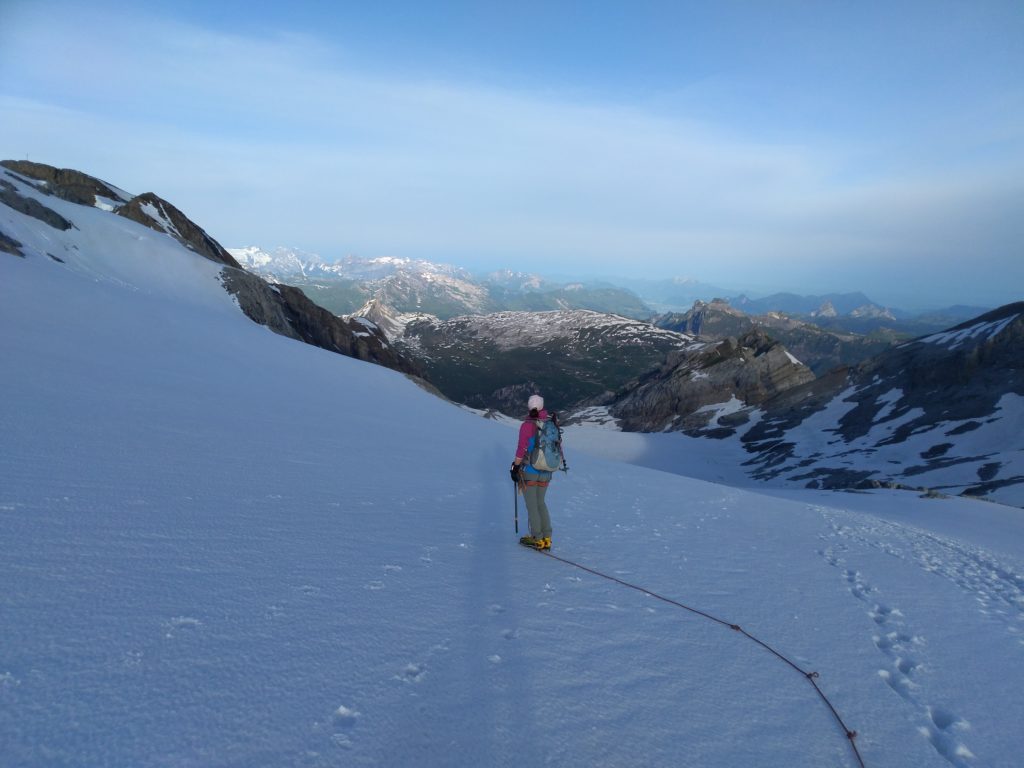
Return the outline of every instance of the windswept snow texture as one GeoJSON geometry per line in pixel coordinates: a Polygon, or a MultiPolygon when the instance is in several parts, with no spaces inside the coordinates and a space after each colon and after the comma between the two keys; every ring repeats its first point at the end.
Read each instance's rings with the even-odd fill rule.
{"type": "MultiPolygon", "coordinates": [[[[516,545],[509,467],[516,431],[438,400],[394,372],[285,339],[247,320],[217,282],[216,266],[163,236],[101,210],[50,202],[79,226],[60,241],[0,207],[0,227],[28,245],[26,259],[0,254],[0,690],[0,765],[7,766],[759,766],[856,766],[848,741],[803,677],[739,633],[516,545]]],[[[927,501],[910,494],[845,495],[805,492],[778,498],[587,456],[580,450],[550,490],[556,553],[736,623],[821,675],[819,683],[853,729],[870,768],[1019,766],[1024,670],[1024,525],[1017,510],[965,499],[927,501]]]]}

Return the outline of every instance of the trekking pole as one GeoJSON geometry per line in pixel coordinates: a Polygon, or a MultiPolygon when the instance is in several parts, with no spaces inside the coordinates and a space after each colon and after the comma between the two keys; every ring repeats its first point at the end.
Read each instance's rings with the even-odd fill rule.
{"type": "Polygon", "coordinates": [[[552,420],[558,431],[559,438],[558,443],[559,451],[561,455],[561,471],[568,472],[568,468],[565,456],[564,447],[562,441],[562,430],[561,426],[558,422],[556,412],[552,412],[552,420]]]}
{"type": "Polygon", "coordinates": [[[515,510],[514,515],[515,533],[518,534],[518,484],[514,482],[513,486],[514,496],[514,508],[515,510]]]}

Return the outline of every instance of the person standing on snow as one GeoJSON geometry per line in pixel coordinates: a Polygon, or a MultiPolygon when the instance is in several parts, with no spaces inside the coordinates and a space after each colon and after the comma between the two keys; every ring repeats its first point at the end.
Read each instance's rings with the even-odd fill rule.
{"type": "Polygon", "coordinates": [[[541,471],[531,466],[528,457],[533,449],[542,426],[549,418],[541,395],[534,394],[528,400],[529,417],[521,424],[515,458],[511,468],[511,473],[525,499],[529,517],[530,535],[521,538],[520,543],[542,550],[551,549],[551,537],[552,531],[549,513],[545,500],[547,489],[553,475],[552,471],[541,471]]]}

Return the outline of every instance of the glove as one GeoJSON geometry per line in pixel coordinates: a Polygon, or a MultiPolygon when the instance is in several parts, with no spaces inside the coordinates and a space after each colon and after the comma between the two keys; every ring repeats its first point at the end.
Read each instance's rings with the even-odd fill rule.
{"type": "Polygon", "coordinates": [[[510,469],[510,475],[513,482],[518,483],[520,478],[521,468],[520,466],[513,462],[510,469]]]}

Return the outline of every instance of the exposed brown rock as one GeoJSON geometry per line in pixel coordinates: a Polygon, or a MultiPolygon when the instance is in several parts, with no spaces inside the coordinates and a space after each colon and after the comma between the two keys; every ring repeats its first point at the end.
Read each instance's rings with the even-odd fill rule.
{"type": "Polygon", "coordinates": [[[124,197],[104,182],[96,178],[72,169],[61,169],[48,165],[27,161],[5,160],[0,161],[0,165],[26,178],[44,182],[46,191],[60,198],[76,203],[91,206],[95,205],[97,195],[117,201],[124,202],[124,197]]]}
{"type": "Polygon", "coordinates": [[[174,206],[153,193],[145,193],[132,199],[116,211],[117,215],[133,220],[159,232],[166,233],[193,251],[217,263],[236,268],[241,268],[236,260],[215,240],[174,206]]]}
{"type": "Polygon", "coordinates": [[[25,254],[21,251],[22,245],[20,242],[0,231],[0,252],[7,253],[25,258],[25,254]]]}
{"type": "Polygon", "coordinates": [[[396,352],[381,332],[371,323],[336,316],[313,302],[300,289],[285,285],[273,285],[240,268],[225,268],[222,279],[228,291],[236,296],[244,313],[255,322],[265,325],[277,333],[335,352],[417,376],[422,376],[422,371],[414,362],[396,352]]]}

